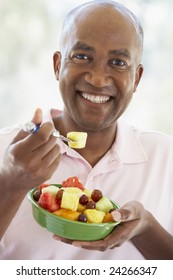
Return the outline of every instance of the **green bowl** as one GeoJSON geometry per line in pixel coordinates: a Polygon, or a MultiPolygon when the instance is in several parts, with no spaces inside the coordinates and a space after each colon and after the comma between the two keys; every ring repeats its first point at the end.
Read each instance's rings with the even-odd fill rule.
{"type": "MultiPolygon", "coordinates": [[[[119,222],[111,222],[95,224],[93,223],[89,224],[76,221],[73,221],[63,218],[52,213],[39,206],[35,200],[34,200],[33,196],[34,192],[39,188],[34,188],[28,192],[28,198],[32,206],[32,213],[35,220],[39,225],[56,235],[66,238],[74,240],[78,240],[89,241],[99,240],[104,238],[109,234],[111,233],[115,226],[119,224],[119,222]]],[[[119,206],[113,202],[111,201],[115,207],[115,208],[119,208],[119,206]]]]}

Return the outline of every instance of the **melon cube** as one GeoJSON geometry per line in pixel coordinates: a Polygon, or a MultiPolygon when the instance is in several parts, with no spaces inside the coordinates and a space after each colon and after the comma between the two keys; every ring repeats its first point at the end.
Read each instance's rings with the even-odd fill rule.
{"type": "Polygon", "coordinates": [[[79,149],[84,148],[86,144],[87,137],[87,133],[85,132],[71,132],[67,133],[67,136],[71,141],[68,142],[69,147],[79,149]]]}
{"type": "Polygon", "coordinates": [[[62,189],[66,192],[73,194],[75,194],[80,196],[85,193],[80,189],[76,187],[67,187],[65,188],[60,188],[62,189]]]}
{"type": "Polygon", "coordinates": [[[77,211],[82,213],[82,211],[83,213],[86,208],[86,206],[79,203],[78,206],[77,211]]]}
{"type": "Polygon", "coordinates": [[[53,212],[53,214],[58,215],[56,216],[60,216],[67,219],[75,221],[78,221],[78,217],[80,214],[80,212],[73,211],[68,209],[64,209],[62,208],[58,210],[53,212]]]}
{"type": "Polygon", "coordinates": [[[105,196],[103,196],[96,204],[96,209],[104,212],[107,213],[112,209],[113,209],[113,205],[109,199],[105,196]]]}
{"type": "Polygon", "coordinates": [[[91,197],[92,190],[88,189],[84,189],[83,193],[84,191],[84,195],[85,193],[90,199],[91,197]]]}
{"type": "Polygon", "coordinates": [[[101,211],[94,209],[86,209],[84,212],[84,213],[87,217],[87,221],[91,223],[102,223],[103,219],[105,215],[106,214],[102,211],[101,211]]]}
{"type": "Polygon", "coordinates": [[[42,188],[42,193],[43,193],[47,192],[52,194],[55,195],[56,195],[59,189],[60,188],[53,185],[49,185],[51,186],[48,186],[44,188],[42,188]]]}
{"type": "Polygon", "coordinates": [[[64,191],[62,197],[61,204],[61,208],[70,209],[68,210],[76,211],[78,207],[79,201],[79,195],[74,194],[69,192],[64,191]]]}
{"type": "Polygon", "coordinates": [[[114,220],[111,214],[112,213],[106,213],[104,217],[102,222],[105,223],[109,222],[113,222],[114,220]]]}

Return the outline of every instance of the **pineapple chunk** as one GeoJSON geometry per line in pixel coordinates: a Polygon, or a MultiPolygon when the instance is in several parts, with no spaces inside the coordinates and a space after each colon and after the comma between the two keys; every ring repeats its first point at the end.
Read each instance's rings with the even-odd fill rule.
{"type": "Polygon", "coordinates": [[[62,197],[61,204],[61,208],[70,209],[68,210],[76,211],[78,207],[79,199],[79,195],[78,195],[64,191],[62,197]]]}
{"type": "Polygon", "coordinates": [[[103,196],[96,204],[96,209],[104,212],[107,213],[112,209],[113,209],[113,205],[109,199],[107,197],[103,196]]]}
{"type": "Polygon", "coordinates": [[[51,185],[49,186],[48,186],[44,188],[42,188],[42,193],[48,192],[54,195],[56,195],[57,191],[58,193],[59,187],[53,186],[55,185],[51,185]]]}
{"type": "Polygon", "coordinates": [[[73,194],[79,195],[80,196],[84,194],[84,192],[80,189],[76,187],[67,187],[65,188],[60,188],[62,189],[66,192],[73,194]]]}
{"type": "Polygon", "coordinates": [[[82,213],[82,211],[83,213],[86,208],[86,206],[79,203],[78,206],[77,211],[82,213]]]}
{"type": "Polygon", "coordinates": [[[102,223],[103,219],[105,215],[106,214],[102,211],[101,211],[94,209],[86,209],[84,212],[84,213],[87,217],[88,222],[93,223],[102,223]]]}
{"type": "Polygon", "coordinates": [[[71,140],[73,141],[71,142],[69,141],[68,143],[69,147],[79,149],[84,148],[86,144],[87,134],[88,133],[82,132],[69,132],[68,134],[67,132],[67,137],[71,140]]]}
{"type": "Polygon", "coordinates": [[[90,199],[91,197],[92,190],[88,189],[84,189],[83,193],[84,191],[84,195],[85,193],[90,199]]]}

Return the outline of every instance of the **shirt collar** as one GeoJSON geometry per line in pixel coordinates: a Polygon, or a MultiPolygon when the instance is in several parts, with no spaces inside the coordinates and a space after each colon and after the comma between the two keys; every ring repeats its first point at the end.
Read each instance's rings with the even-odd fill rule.
{"type": "Polygon", "coordinates": [[[111,149],[112,153],[112,154],[116,154],[121,162],[125,164],[136,163],[141,163],[146,161],[147,160],[147,156],[145,152],[139,136],[140,136],[139,130],[136,129],[121,119],[117,123],[117,132],[116,139],[111,149]]]}
{"type": "MultiPolygon", "coordinates": [[[[145,152],[142,144],[140,141],[140,135],[139,130],[136,129],[121,119],[117,121],[117,133],[115,141],[107,154],[112,160],[116,160],[117,162],[117,157],[120,162],[124,164],[137,163],[141,163],[146,161],[147,160],[147,156],[145,152]]],[[[58,139],[57,140],[62,154],[65,153],[71,156],[76,157],[82,157],[76,151],[70,148],[62,141],[58,139]]],[[[45,119],[52,122],[52,116],[56,116],[62,112],[62,111],[55,109],[53,109],[47,113],[44,119],[45,119]]]]}

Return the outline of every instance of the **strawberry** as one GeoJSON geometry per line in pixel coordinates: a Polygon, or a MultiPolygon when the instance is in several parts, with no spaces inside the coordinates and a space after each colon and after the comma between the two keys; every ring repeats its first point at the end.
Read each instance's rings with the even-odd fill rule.
{"type": "Polygon", "coordinates": [[[77,176],[72,176],[74,177],[70,177],[66,180],[62,182],[62,186],[63,188],[70,187],[75,187],[81,189],[82,191],[84,190],[84,186],[83,185],[80,181],[77,176]]]}
{"type": "Polygon", "coordinates": [[[60,207],[60,203],[59,205],[56,199],[56,196],[53,194],[47,192],[43,192],[45,193],[42,193],[38,201],[38,205],[51,212],[58,210],[60,207]]]}

